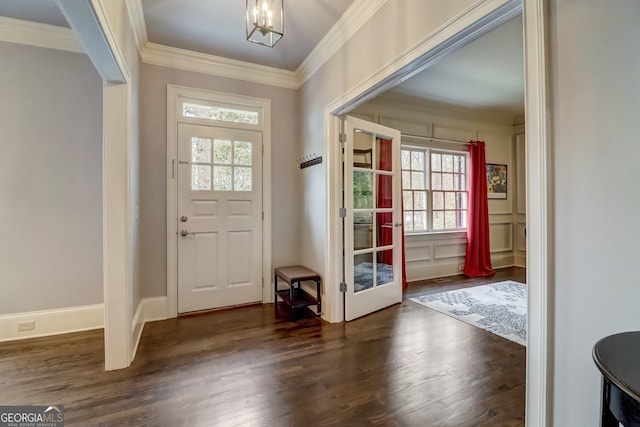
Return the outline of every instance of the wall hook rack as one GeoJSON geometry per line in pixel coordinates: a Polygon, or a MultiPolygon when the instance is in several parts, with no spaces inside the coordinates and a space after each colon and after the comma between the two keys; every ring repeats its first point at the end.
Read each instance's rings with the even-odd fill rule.
{"type": "Polygon", "coordinates": [[[322,156],[317,155],[315,152],[312,154],[303,156],[302,158],[298,159],[298,161],[300,169],[302,169],[315,165],[322,163],[322,156]]]}

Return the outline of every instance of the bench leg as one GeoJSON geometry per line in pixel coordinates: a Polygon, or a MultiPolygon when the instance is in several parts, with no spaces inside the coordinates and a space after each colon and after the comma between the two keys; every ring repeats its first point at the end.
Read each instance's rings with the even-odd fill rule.
{"type": "Polygon", "coordinates": [[[320,281],[318,278],[316,281],[316,285],[317,309],[317,313],[315,314],[319,315],[322,313],[321,306],[321,286],[320,281]]]}
{"type": "Polygon", "coordinates": [[[274,275],[274,311],[276,315],[278,311],[278,276],[276,275],[274,275]]]}

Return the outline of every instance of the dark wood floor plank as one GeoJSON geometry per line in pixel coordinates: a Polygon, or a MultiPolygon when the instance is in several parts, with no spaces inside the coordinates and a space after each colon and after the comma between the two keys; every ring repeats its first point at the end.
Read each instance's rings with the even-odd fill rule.
{"type": "MultiPolygon", "coordinates": [[[[254,306],[150,323],[145,326],[136,359],[129,369],[111,372],[104,372],[102,331],[93,331],[0,344],[0,405],[64,403],[67,425],[142,426],[392,426],[524,426],[525,348],[519,345],[404,299],[403,303],[346,324],[329,324],[315,317],[291,321],[284,315],[274,319],[273,305],[254,306]]],[[[498,271],[494,279],[468,279],[457,277],[447,283],[424,281],[410,285],[407,296],[471,286],[502,280],[524,281],[524,269],[511,268],[498,271]]]]}

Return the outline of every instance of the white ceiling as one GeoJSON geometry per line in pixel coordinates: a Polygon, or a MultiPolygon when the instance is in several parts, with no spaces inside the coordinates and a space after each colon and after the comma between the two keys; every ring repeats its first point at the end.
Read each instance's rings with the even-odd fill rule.
{"type": "MultiPolygon", "coordinates": [[[[285,36],[273,49],[245,41],[245,0],[140,0],[142,5],[148,40],[154,43],[292,71],[297,69],[306,57],[355,0],[285,0],[285,36]]],[[[522,19],[518,16],[441,60],[431,67],[388,92],[390,96],[428,100],[442,104],[469,108],[513,118],[524,115],[524,96],[522,19]]],[[[59,26],[69,26],[54,0],[0,0],[0,15],[8,17],[59,26]]]]}
{"type": "Polygon", "coordinates": [[[294,71],[354,1],[352,0],[284,0],[284,36],[273,49],[246,41],[246,27],[245,0],[142,0],[144,14],[148,37],[150,42],[283,69],[294,71]]]}
{"type": "Polygon", "coordinates": [[[56,26],[69,27],[67,22],[54,0],[0,0],[0,16],[2,16],[56,26]]]}
{"type": "Polygon", "coordinates": [[[524,115],[524,72],[522,15],[519,15],[458,50],[448,55],[433,66],[390,90],[387,94],[394,96],[424,99],[440,103],[480,110],[484,112],[507,117],[511,119],[524,115]]]}

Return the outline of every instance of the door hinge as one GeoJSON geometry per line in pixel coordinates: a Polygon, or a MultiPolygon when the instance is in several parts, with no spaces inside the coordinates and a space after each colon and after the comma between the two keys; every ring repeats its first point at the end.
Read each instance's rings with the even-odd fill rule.
{"type": "Polygon", "coordinates": [[[171,175],[172,179],[175,179],[175,159],[172,159],[171,164],[171,175]]]}
{"type": "Polygon", "coordinates": [[[262,288],[264,288],[264,277],[262,277],[262,288]]]}
{"type": "Polygon", "coordinates": [[[264,210],[262,213],[262,219],[264,222],[264,210]]]}
{"type": "Polygon", "coordinates": [[[339,142],[341,143],[345,143],[347,138],[345,137],[347,137],[346,133],[340,133],[339,136],[339,142]]]}
{"type": "Polygon", "coordinates": [[[340,288],[339,288],[341,293],[346,293],[347,291],[347,284],[345,282],[341,282],[340,284],[340,288]]]}
{"type": "Polygon", "coordinates": [[[346,208],[339,208],[339,217],[342,218],[346,218],[347,214],[347,212],[346,208]]]}

